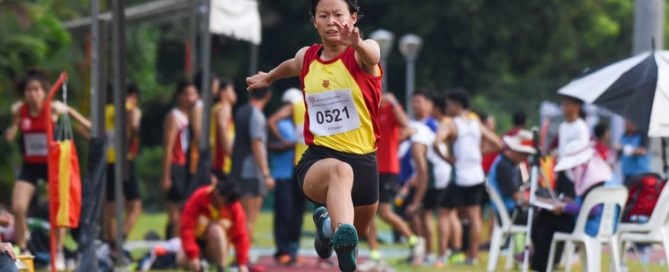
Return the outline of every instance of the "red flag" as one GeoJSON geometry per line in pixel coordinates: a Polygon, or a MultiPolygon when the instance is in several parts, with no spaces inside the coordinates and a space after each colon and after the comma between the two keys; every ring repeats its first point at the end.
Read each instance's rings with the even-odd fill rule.
{"type": "MultiPolygon", "coordinates": [[[[56,229],[62,227],[74,228],[78,226],[81,208],[81,182],[78,158],[72,137],[63,137],[55,141],[53,134],[54,130],[54,126],[51,113],[51,101],[56,93],[67,79],[67,72],[62,72],[50,91],[46,103],[46,111],[49,115],[47,132],[48,142],[48,181],[50,221],[51,227],[50,235],[51,245],[51,269],[55,272],[56,246],[56,229]]],[[[69,130],[64,135],[72,135],[71,126],[68,126],[61,129],[69,130]]]]}

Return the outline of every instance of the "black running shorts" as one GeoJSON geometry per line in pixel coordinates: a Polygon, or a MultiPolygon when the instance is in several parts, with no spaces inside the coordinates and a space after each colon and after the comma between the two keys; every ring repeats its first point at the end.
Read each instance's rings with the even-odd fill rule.
{"type": "Polygon", "coordinates": [[[37,187],[40,180],[44,182],[48,182],[48,167],[47,163],[33,163],[23,162],[20,172],[18,176],[18,180],[22,181],[26,181],[37,187]]]}
{"type": "MultiPolygon", "coordinates": [[[[128,176],[124,180],[122,186],[123,193],[125,201],[130,201],[139,200],[140,196],[139,182],[136,167],[136,162],[133,160],[129,160],[126,175],[128,176]]],[[[114,185],[115,177],[115,165],[110,162],[107,166],[106,193],[106,198],[107,202],[112,202],[115,198],[115,189],[114,185]]]]}
{"type": "Polygon", "coordinates": [[[171,179],[172,183],[167,193],[167,200],[171,202],[182,202],[186,200],[187,196],[188,185],[187,170],[186,165],[171,164],[171,179]]]}
{"type": "MultiPolygon", "coordinates": [[[[321,160],[330,158],[339,160],[350,165],[353,171],[354,179],[352,191],[352,198],[354,206],[370,205],[378,202],[379,198],[379,177],[376,156],[376,152],[361,155],[346,153],[320,146],[310,145],[301,158],[296,168],[296,172],[300,188],[303,189],[304,179],[310,167],[315,163],[321,160]]],[[[309,199],[314,203],[323,205],[326,203],[319,203],[309,199]]]]}
{"type": "Polygon", "coordinates": [[[392,204],[399,188],[400,184],[398,175],[394,174],[389,174],[379,173],[379,203],[388,203],[392,204]]]}

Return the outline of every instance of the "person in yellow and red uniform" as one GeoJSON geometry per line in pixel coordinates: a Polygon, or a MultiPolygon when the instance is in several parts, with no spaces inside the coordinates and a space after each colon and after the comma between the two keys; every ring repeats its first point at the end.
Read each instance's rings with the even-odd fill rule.
{"type": "MultiPolygon", "coordinates": [[[[142,112],[139,107],[139,88],[132,83],[127,86],[126,106],[127,116],[126,127],[128,142],[127,167],[127,176],[123,182],[123,197],[125,201],[125,217],[123,223],[123,235],[126,236],[132,229],[140,214],[142,209],[140,196],[139,183],[135,160],[139,152],[139,134],[142,112]]],[[[116,236],[115,219],[115,192],[114,188],[115,172],[114,164],[116,160],[116,156],[114,146],[114,131],[115,127],[114,122],[115,114],[114,105],[108,104],[105,109],[105,127],[108,139],[107,160],[106,197],[104,218],[105,228],[105,237],[111,246],[115,245],[114,241],[116,236]]]]}
{"type": "MultiPolygon", "coordinates": [[[[55,101],[51,102],[52,115],[45,110],[47,94],[50,87],[46,75],[37,71],[30,71],[23,79],[18,82],[17,88],[23,96],[23,100],[14,104],[11,109],[13,118],[12,122],[5,135],[6,141],[13,141],[20,131],[20,138],[22,161],[22,166],[12,192],[12,208],[15,218],[15,229],[16,245],[21,249],[22,253],[28,253],[26,240],[27,222],[27,214],[30,202],[32,198],[39,188],[40,180],[47,182],[48,164],[47,130],[49,117],[55,122],[60,114],[69,114],[80,124],[90,131],[91,123],[75,110],[61,102],[55,101]]],[[[57,236],[57,244],[58,248],[56,266],[57,270],[65,270],[65,261],[62,249],[64,240],[65,230],[60,229],[57,236]]]]}
{"type": "Polygon", "coordinates": [[[247,230],[245,213],[238,199],[239,191],[234,181],[219,178],[216,184],[201,187],[194,192],[186,202],[183,215],[180,222],[180,236],[182,247],[177,254],[177,261],[180,267],[194,271],[201,271],[200,258],[206,256],[211,263],[216,267],[217,271],[224,271],[230,244],[234,244],[237,265],[240,272],[245,272],[249,271],[248,267],[250,246],[250,239],[247,230]]]}
{"type": "Polygon", "coordinates": [[[232,146],[234,139],[235,132],[234,119],[232,115],[232,107],[236,104],[237,100],[236,92],[232,81],[228,79],[222,79],[220,82],[220,89],[217,93],[216,100],[211,110],[211,118],[210,141],[213,152],[212,163],[212,173],[220,178],[230,173],[231,163],[232,146]]]}
{"type": "Polygon", "coordinates": [[[376,143],[379,137],[377,115],[381,94],[380,48],[374,40],[362,40],[359,29],[355,26],[360,15],[356,0],[311,0],[312,21],[323,43],[301,48],[293,58],[285,61],[268,73],[261,72],[246,79],[249,90],[262,89],[279,79],[299,76],[302,85],[305,107],[304,138],[308,147],[297,166],[296,172],[301,189],[310,200],[323,206],[313,212],[318,234],[315,241],[316,250],[321,259],[330,257],[333,250],[337,252],[340,271],[352,271],[356,269],[358,233],[366,234],[369,224],[375,214],[378,202],[378,174],[376,158],[376,143]]]}

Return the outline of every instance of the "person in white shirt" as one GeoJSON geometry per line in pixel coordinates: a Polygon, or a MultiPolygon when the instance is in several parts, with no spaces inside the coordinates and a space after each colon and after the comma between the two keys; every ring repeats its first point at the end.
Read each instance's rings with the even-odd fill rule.
{"type": "MultiPolygon", "coordinates": [[[[468,248],[466,263],[473,265],[478,261],[479,247],[482,229],[481,206],[484,200],[485,182],[485,176],[482,166],[482,153],[500,150],[503,146],[500,138],[480,123],[479,119],[471,115],[469,109],[469,95],[462,91],[455,91],[446,97],[448,115],[453,116],[453,122],[440,126],[434,143],[433,148],[447,160],[453,164],[455,176],[453,186],[447,189],[442,199],[440,214],[447,215],[461,209],[470,223],[469,250],[468,248]],[[441,151],[441,143],[453,144],[452,155],[444,155],[441,151]],[[492,150],[482,150],[481,145],[482,138],[491,143],[492,150]]],[[[453,225],[456,229],[460,223],[456,216],[449,216],[453,225]]],[[[456,248],[453,256],[461,256],[459,249],[456,248]]],[[[451,258],[451,262],[461,262],[461,258],[451,258]]],[[[460,232],[454,229],[455,236],[460,232]]],[[[461,239],[461,237],[454,237],[454,239],[461,239]]]]}
{"type": "MultiPolygon", "coordinates": [[[[582,146],[584,147],[591,144],[591,134],[588,126],[582,117],[582,113],[583,101],[573,97],[563,95],[561,104],[564,120],[559,127],[557,146],[555,152],[558,160],[567,155],[565,149],[568,143],[576,142],[574,145],[582,146]]],[[[567,176],[564,172],[559,172],[555,188],[557,193],[570,197],[574,197],[575,196],[572,179],[567,176]]]]}
{"type": "MultiPolygon", "coordinates": [[[[451,173],[452,169],[451,165],[440,156],[432,147],[434,145],[435,133],[426,125],[421,122],[415,121],[411,121],[409,125],[415,132],[410,139],[412,146],[412,164],[415,170],[415,192],[412,200],[407,207],[408,214],[419,214],[421,219],[420,222],[423,230],[424,239],[431,239],[434,232],[434,225],[432,219],[433,214],[441,200],[441,195],[431,195],[433,191],[441,194],[448,184],[451,179],[451,173]]],[[[425,253],[432,254],[432,248],[431,243],[426,243],[425,253]]],[[[423,260],[419,258],[421,256],[415,256],[414,264],[421,264],[423,260]]],[[[428,263],[436,262],[435,257],[429,257],[428,263]]],[[[442,150],[446,146],[441,146],[442,150]]]]}

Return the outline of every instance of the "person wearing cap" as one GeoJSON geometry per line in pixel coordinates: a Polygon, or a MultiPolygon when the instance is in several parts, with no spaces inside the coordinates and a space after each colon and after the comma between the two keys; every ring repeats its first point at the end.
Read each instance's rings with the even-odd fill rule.
{"type": "Polygon", "coordinates": [[[250,241],[246,226],[246,218],[244,210],[238,199],[239,192],[237,183],[231,180],[223,179],[218,179],[216,185],[209,185],[198,188],[187,201],[180,222],[180,236],[182,247],[177,254],[177,261],[180,267],[192,271],[201,271],[200,258],[206,257],[212,265],[219,271],[224,271],[225,266],[228,262],[227,258],[229,245],[234,244],[236,262],[240,272],[249,271],[247,266],[249,261],[250,241]]]}
{"type": "Polygon", "coordinates": [[[269,118],[268,122],[273,140],[269,141],[270,157],[270,167],[273,177],[276,181],[275,202],[282,205],[274,205],[274,236],[277,249],[274,257],[278,264],[285,265],[296,264],[302,226],[305,199],[298,186],[294,173],[296,146],[298,142],[296,130],[298,129],[291,116],[295,104],[302,104],[302,92],[295,88],[291,88],[285,91],[282,96],[283,106],[269,118]]]}
{"type": "MultiPolygon", "coordinates": [[[[527,220],[527,211],[519,208],[527,204],[527,200],[520,190],[520,188],[523,182],[519,166],[526,161],[529,155],[537,153],[533,146],[532,133],[527,130],[519,130],[512,136],[503,136],[503,141],[505,148],[497,157],[492,164],[488,176],[488,182],[499,194],[509,214],[513,214],[514,224],[526,224],[527,220]]],[[[496,206],[492,207],[496,210],[496,206]]]]}
{"type": "MultiPolygon", "coordinates": [[[[531,266],[533,270],[544,271],[548,262],[549,248],[554,232],[572,232],[575,226],[575,221],[583,201],[591,190],[597,187],[612,184],[612,171],[609,166],[589,143],[585,144],[578,141],[573,141],[566,144],[563,154],[555,167],[555,171],[563,171],[568,178],[573,181],[572,185],[576,196],[574,200],[563,196],[559,200],[541,199],[537,197],[538,201],[548,202],[555,207],[550,211],[542,210],[537,217],[532,234],[532,239],[534,246],[534,253],[531,260],[531,266]]],[[[592,237],[597,234],[602,211],[601,207],[595,207],[591,212],[584,231],[592,237]]],[[[552,261],[559,261],[562,249],[558,247],[556,259],[552,261]]]]}

